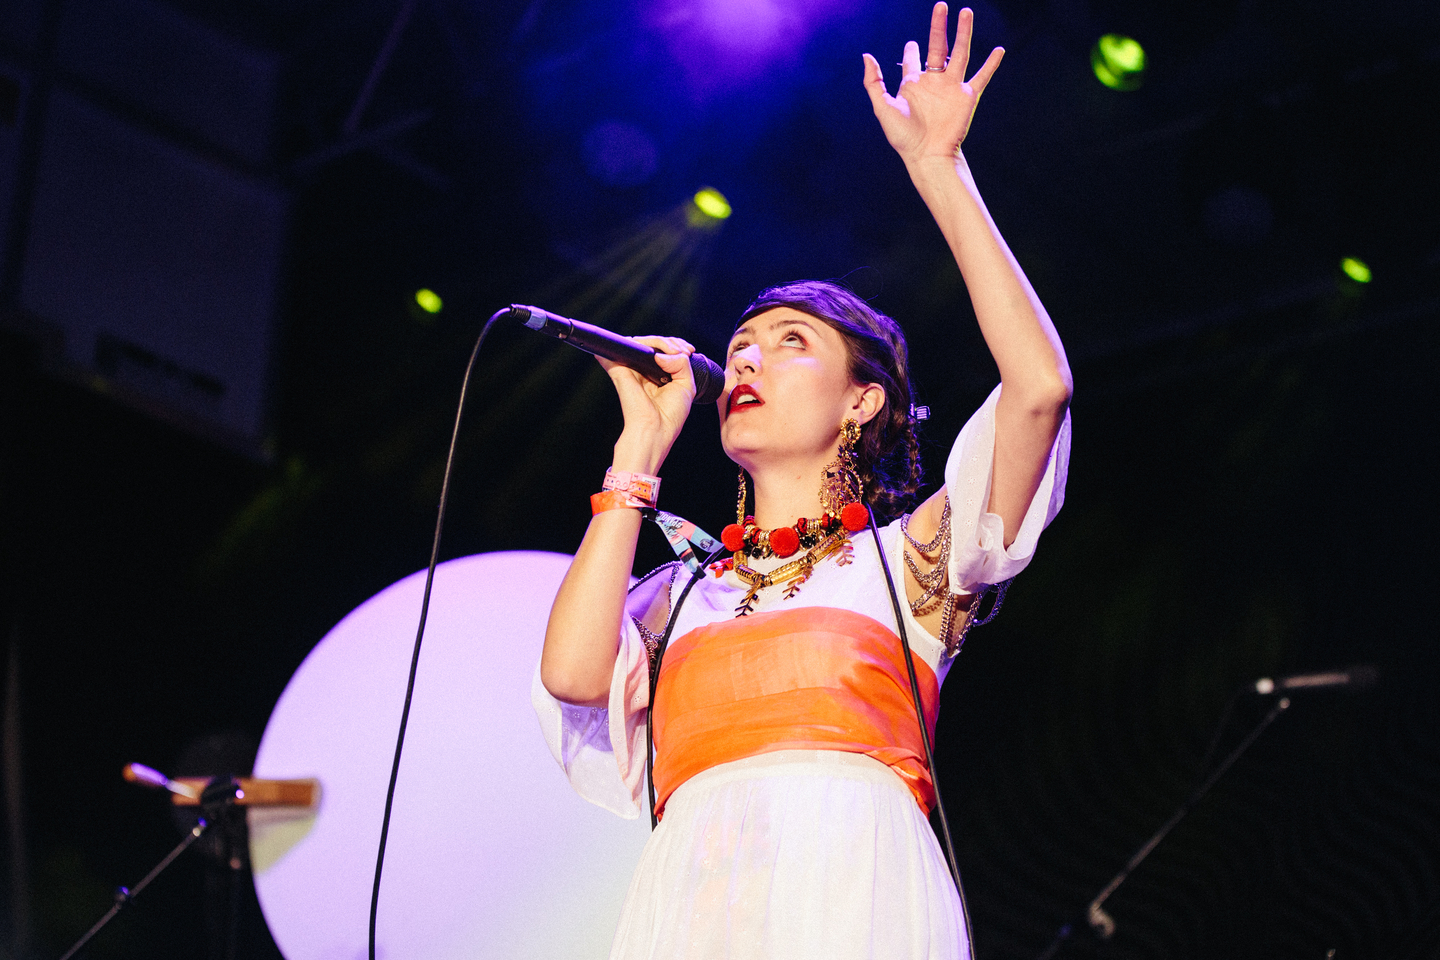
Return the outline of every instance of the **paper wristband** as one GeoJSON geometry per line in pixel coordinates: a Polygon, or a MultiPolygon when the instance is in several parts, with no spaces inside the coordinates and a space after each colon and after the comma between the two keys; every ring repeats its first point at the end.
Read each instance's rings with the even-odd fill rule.
{"type": "Polygon", "coordinates": [[[659,477],[638,473],[607,468],[602,488],[603,491],[622,491],[636,499],[644,501],[644,505],[654,507],[658,501],[658,493],[661,481],[659,477]]]}
{"type": "Polygon", "coordinates": [[[614,490],[606,490],[591,496],[592,516],[606,511],[618,509],[639,509],[649,507],[649,504],[632,497],[624,491],[614,490]]]}

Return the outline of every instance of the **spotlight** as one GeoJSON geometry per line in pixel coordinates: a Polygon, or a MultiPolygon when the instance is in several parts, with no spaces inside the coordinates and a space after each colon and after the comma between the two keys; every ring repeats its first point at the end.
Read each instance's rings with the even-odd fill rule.
{"type": "Polygon", "coordinates": [[[443,309],[443,301],[435,292],[427,288],[421,288],[415,294],[415,302],[424,311],[431,314],[437,314],[443,309]]]}
{"type": "Polygon", "coordinates": [[[1146,66],[1146,55],[1140,44],[1132,38],[1116,34],[1106,34],[1099,39],[1091,51],[1092,68],[1098,80],[1108,88],[1123,91],[1130,91],[1140,88],[1146,66]]]}
{"type": "Polygon", "coordinates": [[[1340,267],[1343,273],[1351,279],[1360,284],[1368,284],[1372,278],[1372,272],[1368,265],[1357,258],[1345,257],[1340,261],[1340,267]]]}
{"type": "Polygon", "coordinates": [[[699,211],[712,220],[724,220],[730,217],[732,209],[725,197],[719,191],[709,187],[704,187],[693,196],[693,203],[699,211]]]}

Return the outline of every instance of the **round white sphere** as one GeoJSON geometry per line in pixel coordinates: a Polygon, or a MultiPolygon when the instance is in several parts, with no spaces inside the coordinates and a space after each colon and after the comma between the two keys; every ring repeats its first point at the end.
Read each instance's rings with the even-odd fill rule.
{"type": "MultiPolygon", "coordinates": [[[[389,832],[377,923],[377,956],[392,960],[601,958],[607,955],[623,896],[650,829],[646,818],[625,821],[578,799],[548,751],[529,701],[549,609],[571,557],[541,552],[503,552],[453,559],[437,568],[389,832]]],[[[269,719],[255,764],[254,777],[317,778],[323,795],[317,811],[251,808],[249,817],[255,885],[267,923],[286,960],[356,960],[366,955],[369,904],[385,796],[423,591],[423,570],[385,589],[350,613],[325,636],[295,672],[269,719]]]]}

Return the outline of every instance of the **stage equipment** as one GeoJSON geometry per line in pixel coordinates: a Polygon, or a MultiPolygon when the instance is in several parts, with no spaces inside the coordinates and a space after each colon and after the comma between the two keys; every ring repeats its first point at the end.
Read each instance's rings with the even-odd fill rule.
{"type": "Polygon", "coordinates": [[[1342,272],[1352,280],[1360,284],[1368,284],[1372,278],[1372,271],[1364,261],[1353,257],[1346,257],[1341,260],[1340,265],[1342,272]]]}
{"type": "MultiPolygon", "coordinates": [[[[235,778],[236,791],[234,802],[236,806],[269,806],[314,808],[319,804],[320,782],[313,778],[294,780],[273,780],[248,777],[235,778]]],[[[172,803],[177,806],[201,806],[203,791],[208,788],[215,778],[209,777],[180,777],[171,779],[155,769],[132,762],[122,769],[122,776],[128,781],[168,790],[173,794],[172,803]]]]}
{"type": "MultiPolygon", "coordinates": [[[[1116,921],[1102,906],[1166,836],[1208,792],[1275,719],[1292,705],[1288,696],[1278,698],[1260,721],[1240,743],[1188,797],[1165,824],[1133,854],[1124,867],[1086,907],[1085,921],[1101,939],[1107,940],[1115,934],[1116,921]]],[[[1242,688],[1227,704],[1215,735],[1202,763],[1202,771],[1207,765],[1236,701],[1251,690],[1264,695],[1274,692],[1350,686],[1361,689],[1371,686],[1378,678],[1378,671],[1372,665],[1360,665],[1341,670],[1287,676],[1279,679],[1264,678],[1242,688]]],[[[1073,922],[1066,922],[1036,960],[1050,960],[1077,928],[1073,922]]]]}
{"type": "Polygon", "coordinates": [[[1340,670],[1334,670],[1315,673],[1291,675],[1277,679],[1265,677],[1256,681],[1254,688],[1257,693],[1267,695],[1278,690],[1282,692],[1304,689],[1315,689],[1350,686],[1360,689],[1368,688],[1378,680],[1379,672],[1373,665],[1359,665],[1340,670]]]}
{"type": "MultiPolygon", "coordinates": [[[[1103,909],[1103,904],[1166,836],[1275,719],[1290,706],[1290,699],[1282,696],[1260,722],[1222,762],[1218,767],[1181,805],[1168,821],[1132,855],[1124,867],[1086,907],[1085,921],[1103,939],[1109,939],[1117,929],[1113,917],[1103,909]]],[[[1036,960],[1050,960],[1074,932],[1075,924],[1067,922],[1059,930],[1050,944],[1036,960]]]]}
{"type": "MultiPolygon", "coordinates": [[[[403,775],[395,791],[376,952],[409,960],[535,960],[606,955],[634,866],[649,834],[645,819],[623,820],[576,796],[538,735],[529,698],[549,608],[572,557],[553,553],[517,552],[469,556],[436,566],[425,649],[408,724],[403,775]]],[[[308,655],[285,689],[267,724],[254,766],[255,778],[317,777],[325,789],[318,809],[249,809],[250,849],[257,893],[268,925],[287,960],[363,956],[376,836],[390,766],[383,745],[392,739],[405,688],[408,642],[427,579],[423,570],[383,590],[339,622],[308,655]]]]}
{"type": "Polygon", "coordinates": [[[16,7],[46,8],[48,38],[26,57],[35,72],[21,75],[23,102],[14,127],[0,119],[0,234],[4,234],[4,325],[38,346],[46,370],[253,457],[264,459],[278,296],[291,203],[289,187],[267,172],[275,167],[276,104],[286,72],[280,54],[242,42],[169,4],[152,0],[77,0],[62,4],[6,3],[0,36],[12,29],[16,7]]]}
{"type": "Polygon", "coordinates": [[[171,779],[159,771],[138,763],[126,764],[122,771],[123,778],[128,781],[167,790],[191,800],[198,800],[199,792],[189,783],[171,779]]]}
{"type": "Polygon", "coordinates": [[[103,929],[122,909],[132,902],[172,863],[213,826],[219,823],[223,829],[234,808],[241,805],[255,807],[313,807],[318,799],[318,784],[313,780],[289,781],[271,781],[253,778],[168,777],[159,771],[136,762],[123,768],[122,774],[127,781],[171,791],[173,803],[201,807],[201,819],[157,865],[131,888],[121,887],[117,892],[114,904],[60,959],[69,960],[103,929]]]}
{"type": "MultiPolygon", "coordinates": [[[[584,351],[627,366],[658,385],[670,383],[670,377],[655,361],[656,350],[634,339],[616,334],[600,327],[559,316],[533,306],[513,304],[509,311],[511,317],[531,329],[566,342],[584,351]]],[[[724,387],[725,372],[715,363],[699,353],[690,355],[690,364],[696,388],[695,405],[715,403],[724,387]]]]}
{"type": "Polygon", "coordinates": [[[1134,91],[1142,85],[1147,63],[1146,55],[1141,45],[1133,38],[1116,34],[1106,34],[1099,39],[1091,51],[1091,65],[1096,78],[1106,87],[1119,91],[1134,91]]]}
{"type": "Polygon", "coordinates": [[[697,210],[709,219],[719,221],[727,219],[732,215],[732,209],[727,199],[716,189],[709,187],[704,187],[695,194],[692,201],[697,210]]]}

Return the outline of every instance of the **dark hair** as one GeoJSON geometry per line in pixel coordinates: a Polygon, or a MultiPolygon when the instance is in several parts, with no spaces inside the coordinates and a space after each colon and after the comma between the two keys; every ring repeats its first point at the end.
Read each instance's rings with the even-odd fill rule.
{"type": "Polygon", "coordinates": [[[779,307],[789,307],[821,320],[840,334],[846,345],[851,379],[858,384],[878,383],[884,390],[886,400],[878,413],[864,425],[856,453],[866,499],[880,520],[888,521],[904,511],[919,490],[923,474],[910,406],[914,401],[908,371],[908,348],[902,331],[895,321],[879,312],[849,290],[828,281],[801,281],[764,289],[745,310],[736,327],[762,312],[779,307]]]}

